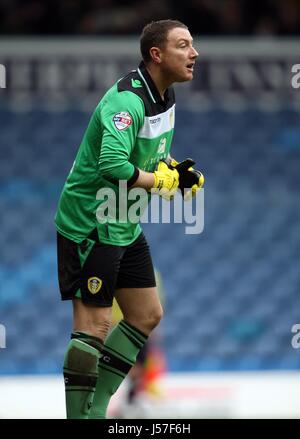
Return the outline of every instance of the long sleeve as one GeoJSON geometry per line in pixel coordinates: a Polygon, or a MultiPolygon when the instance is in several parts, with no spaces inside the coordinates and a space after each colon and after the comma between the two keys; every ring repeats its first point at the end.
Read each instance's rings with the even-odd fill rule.
{"type": "Polygon", "coordinates": [[[130,156],[134,148],[139,130],[143,123],[144,117],[144,105],[142,101],[138,96],[131,92],[123,91],[104,100],[103,105],[98,109],[102,127],[102,139],[101,148],[98,165],[101,176],[110,181],[115,182],[119,180],[130,180],[134,175],[136,170],[133,164],[129,162],[130,156]]]}

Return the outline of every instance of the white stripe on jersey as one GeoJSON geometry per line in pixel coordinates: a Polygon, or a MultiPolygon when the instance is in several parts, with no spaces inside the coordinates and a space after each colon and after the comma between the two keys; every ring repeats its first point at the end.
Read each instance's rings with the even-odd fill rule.
{"type": "Polygon", "coordinates": [[[144,124],[140,129],[137,137],[142,138],[153,139],[158,137],[174,128],[175,118],[175,104],[165,112],[149,117],[145,116],[144,124]]]}

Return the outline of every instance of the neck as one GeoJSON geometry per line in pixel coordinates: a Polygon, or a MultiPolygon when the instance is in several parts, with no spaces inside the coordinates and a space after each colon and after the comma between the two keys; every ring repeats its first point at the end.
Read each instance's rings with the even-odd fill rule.
{"type": "Polygon", "coordinates": [[[172,82],[171,81],[166,79],[159,68],[154,64],[150,64],[146,66],[146,68],[157,88],[162,99],[163,101],[165,92],[172,82]]]}

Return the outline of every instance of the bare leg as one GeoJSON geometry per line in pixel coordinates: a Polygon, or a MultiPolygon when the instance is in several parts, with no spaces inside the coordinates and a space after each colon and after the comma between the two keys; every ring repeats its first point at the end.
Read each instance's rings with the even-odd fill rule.
{"type": "Polygon", "coordinates": [[[115,297],[123,313],[124,319],[113,330],[109,335],[106,340],[102,351],[103,355],[99,362],[99,375],[92,409],[90,414],[90,418],[105,418],[108,405],[111,397],[116,391],[133,365],[140,350],[146,341],[149,334],[160,321],[162,314],[162,309],[156,288],[123,288],[115,291],[115,297]]]}

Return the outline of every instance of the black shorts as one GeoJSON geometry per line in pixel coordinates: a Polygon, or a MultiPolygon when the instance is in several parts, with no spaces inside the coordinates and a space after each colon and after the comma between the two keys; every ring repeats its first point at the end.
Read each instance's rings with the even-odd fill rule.
{"type": "Polygon", "coordinates": [[[127,246],[119,246],[100,243],[96,231],[90,237],[79,244],[57,233],[58,278],[61,295],[62,300],[69,300],[78,297],[85,303],[89,303],[102,307],[107,307],[112,306],[114,290],[120,288],[141,288],[156,287],[154,270],[149,247],[147,242],[143,233],[131,244],[127,246]]]}

